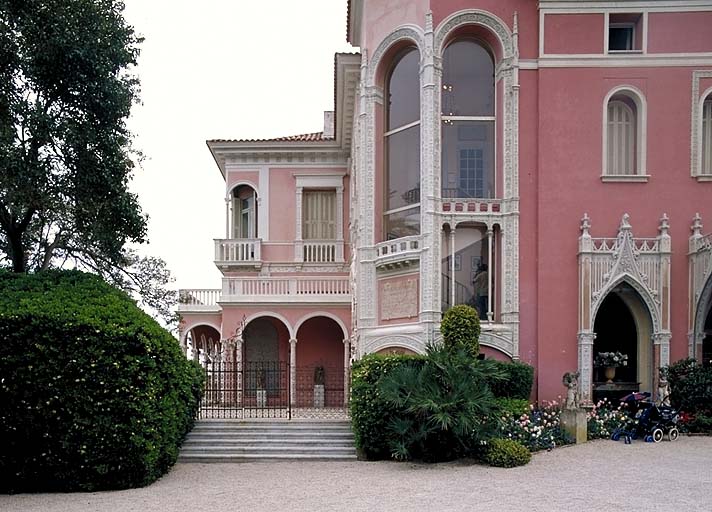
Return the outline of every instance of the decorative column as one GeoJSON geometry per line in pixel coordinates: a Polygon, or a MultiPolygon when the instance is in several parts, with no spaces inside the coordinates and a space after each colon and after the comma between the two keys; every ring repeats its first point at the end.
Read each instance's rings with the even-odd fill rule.
{"type": "Polygon", "coordinates": [[[289,383],[290,397],[290,404],[292,407],[296,407],[297,401],[297,384],[296,361],[297,363],[296,355],[296,351],[297,339],[293,338],[289,340],[290,348],[290,379],[289,383]]]}
{"type": "Polygon", "coordinates": [[[441,253],[440,220],[438,216],[440,191],[440,94],[442,68],[439,55],[436,54],[432,12],[428,12],[425,17],[420,73],[420,151],[420,198],[422,251],[420,255],[420,294],[419,317],[423,330],[422,344],[434,341],[437,330],[436,325],[440,321],[441,299],[440,289],[441,285],[441,253]]]}
{"type": "Polygon", "coordinates": [[[343,200],[344,190],[343,186],[336,188],[336,238],[337,244],[335,258],[336,262],[344,262],[344,223],[343,210],[344,204],[343,200]]]}
{"type": "Polygon", "coordinates": [[[304,260],[304,256],[302,234],[302,214],[303,192],[303,187],[297,187],[296,204],[296,210],[295,215],[296,219],[295,236],[295,241],[294,248],[295,252],[294,259],[295,262],[301,262],[304,260]]]}
{"type": "Polygon", "coordinates": [[[450,230],[450,267],[451,275],[450,284],[451,290],[450,289],[451,298],[450,302],[451,308],[455,306],[456,295],[455,264],[455,254],[456,250],[455,235],[455,229],[453,224],[450,230]]]}
{"type": "Polygon", "coordinates": [[[592,321],[590,317],[591,303],[591,268],[592,264],[591,253],[593,249],[593,242],[590,232],[591,222],[586,212],[581,222],[581,234],[579,238],[579,292],[578,351],[578,367],[580,374],[580,393],[581,403],[590,403],[592,399],[593,357],[592,353],[595,336],[592,330],[592,321]]]}
{"type": "Polygon", "coordinates": [[[493,275],[494,264],[493,263],[493,230],[489,225],[487,230],[488,248],[488,294],[487,317],[488,322],[493,322],[494,318],[494,314],[492,309],[493,275]]]}
{"type": "MultiPolygon", "coordinates": [[[[660,312],[661,316],[660,321],[661,328],[660,332],[653,336],[655,347],[655,352],[659,352],[659,357],[657,361],[657,368],[669,365],[670,361],[670,341],[671,337],[670,326],[670,290],[671,278],[670,274],[671,268],[671,239],[669,233],[669,218],[664,212],[660,220],[658,242],[658,248],[660,255],[660,286],[662,293],[659,294],[660,300],[660,312]]],[[[653,377],[656,389],[658,376],[656,371],[653,377]]]]}
{"type": "Polygon", "coordinates": [[[225,197],[226,209],[226,239],[231,239],[231,222],[232,214],[231,216],[232,202],[229,195],[225,197]]]}
{"type": "Polygon", "coordinates": [[[343,341],[344,351],[343,355],[344,373],[344,406],[348,405],[349,399],[350,389],[350,356],[351,352],[350,347],[350,338],[346,338],[341,341],[343,341]]]}
{"type": "Polygon", "coordinates": [[[236,405],[241,408],[243,400],[243,385],[244,381],[243,362],[243,338],[239,336],[235,339],[234,354],[235,367],[237,377],[236,384],[236,405]]]}

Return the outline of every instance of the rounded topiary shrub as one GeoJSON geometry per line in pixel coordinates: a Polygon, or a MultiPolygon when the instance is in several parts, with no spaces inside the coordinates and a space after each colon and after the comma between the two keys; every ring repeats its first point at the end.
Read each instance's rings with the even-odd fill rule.
{"type": "Polygon", "coordinates": [[[485,453],[484,459],[486,463],[492,466],[509,468],[526,465],[531,459],[531,454],[528,449],[518,442],[510,439],[494,439],[489,442],[488,447],[485,453]]]}
{"type": "Polygon", "coordinates": [[[181,442],[192,426],[202,389],[202,373],[198,365],[186,360],[174,338],[147,315],[124,293],[110,286],[95,276],[75,271],[50,271],[32,275],[0,273],[0,411],[0,492],[92,490],[141,486],[156,480],[175,462],[181,442]]]}
{"type": "Polygon", "coordinates": [[[457,305],[447,310],[443,317],[440,328],[445,346],[450,349],[457,350],[463,348],[475,358],[479,353],[479,338],[481,330],[479,317],[477,311],[469,305],[457,305]]]}

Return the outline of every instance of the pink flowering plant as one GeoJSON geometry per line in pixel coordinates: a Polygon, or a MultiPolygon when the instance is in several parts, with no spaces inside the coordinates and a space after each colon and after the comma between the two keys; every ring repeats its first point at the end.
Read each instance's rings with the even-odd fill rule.
{"type": "Polygon", "coordinates": [[[536,404],[531,404],[528,411],[518,416],[511,413],[505,412],[501,418],[501,428],[500,437],[518,441],[533,452],[545,449],[551,449],[559,445],[571,443],[562,430],[560,421],[561,407],[558,401],[544,402],[536,404]]]}
{"type": "Polygon", "coordinates": [[[592,409],[587,413],[588,435],[588,439],[601,439],[609,438],[616,429],[626,427],[630,419],[627,413],[627,407],[622,402],[617,406],[605,398],[596,403],[592,409]]]}

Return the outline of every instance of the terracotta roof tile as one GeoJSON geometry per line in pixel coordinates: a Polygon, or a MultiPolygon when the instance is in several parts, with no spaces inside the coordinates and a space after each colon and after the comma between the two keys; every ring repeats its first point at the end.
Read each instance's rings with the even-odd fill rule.
{"type": "Polygon", "coordinates": [[[324,137],[322,132],[293,135],[266,139],[217,139],[207,140],[211,143],[230,142],[307,142],[330,141],[335,139],[332,137],[324,137]]]}

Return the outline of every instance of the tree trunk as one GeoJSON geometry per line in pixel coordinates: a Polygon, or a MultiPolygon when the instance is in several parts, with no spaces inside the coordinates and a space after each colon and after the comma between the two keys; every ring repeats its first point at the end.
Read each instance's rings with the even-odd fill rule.
{"type": "Polygon", "coordinates": [[[9,256],[12,262],[13,272],[20,273],[25,273],[27,269],[26,262],[26,257],[22,240],[22,234],[17,232],[7,233],[9,245],[9,256]]]}

